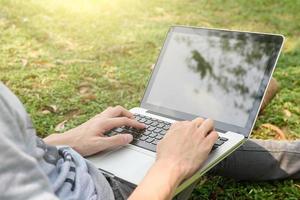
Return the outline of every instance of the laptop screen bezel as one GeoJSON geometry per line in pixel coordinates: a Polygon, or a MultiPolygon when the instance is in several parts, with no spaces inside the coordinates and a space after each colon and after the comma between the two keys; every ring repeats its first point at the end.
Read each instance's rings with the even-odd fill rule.
{"type": "Polygon", "coordinates": [[[147,99],[150,93],[157,74],[159,70],[161,62],[166,50],[169,43],[171,37],[173,32],[186,33],[196,33],[200,31],[215,33],[220,31],[229,35],[238,33],[241,34],[253,34],[257,37],[264,37],[269,39],[277,43],[278,47],[276,54],[273,59],[269,62],[267,66],[262,80],[258,91],[260,99],[259,97],[254,101],[252,109],[250,113],[245,127],[242,127],[219,121],[215,120],[214,123],[216,130],[223,132],[232,131],[243,135],[248,138],[252,130],[265,93],[266,88],[270,81],[283,45],[284,38],[282,35],[274,34],[261,33],[249,32],[236,31],[216,29],[201,28],[195,27],[178,26],[174,26],[169,29],[164,44],[161,50],[156,63],[153,70],[144,94],[142,99],[140,107],[144,108],[156,114],[168,117],[172,119],[181,120],[191,120],[197,117],[201,117],[206,118],[206,116],[198,116],[187,113],[182,112],[147,103],[147,99]]]}

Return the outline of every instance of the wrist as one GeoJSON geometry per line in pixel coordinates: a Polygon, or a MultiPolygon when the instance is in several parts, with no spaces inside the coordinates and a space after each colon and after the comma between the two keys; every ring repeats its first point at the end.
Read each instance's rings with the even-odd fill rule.
{"type": "Polygon", "coordinates": [[[55,146],[60,145],[65,145],[69,146],[73,148],[74,145],[72,145],[72,139],[70,138],[68,133],[67,132],[65,133],[54,133],[50,135],[43,139],[46,144],[55,146]]]}
{"type": "Polygon", "coordinates": [[[176,162],[170,159],[158,159],[155,163],[156,166],[162,170],[162,171],[170,176],[170,182],[176,185],[177,186],[183,181],[186,176],[186,173],[184,169],[184,166],[182,165],[178,162],[176,162]]]}
{"type": "Polygon", "coordinates": [[[184,178],[181,168],[176,163],[169,160],[162,159],[158,159],[151,168],[147,174],[144,179],[139,185],[130,197],[129,199],[152,199],[150,200],[159,199],[171,199],[174,192],[177,187],[181,182],[184,178]]]}

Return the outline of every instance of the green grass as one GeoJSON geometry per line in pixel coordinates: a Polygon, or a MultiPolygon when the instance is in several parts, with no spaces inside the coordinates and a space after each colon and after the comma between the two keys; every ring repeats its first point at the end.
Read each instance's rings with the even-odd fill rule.
{"type": "MultiPolygon", "coordinates": [[[[281,91],[258,119],[254,132],[254,137],[261,138],[272,138],[272,132],[261,127],[262,123],[270,123],[279,127],[287,134],[288,138],[295,139],[300,137],[300,5],[300,1],[287,0],[283,1],[269,0],[263,1],[231,0],[225,1],[217,0],[213,1],[179,0],[168,1],[98,0],[54,0],[50,1],[36,0],[23,1],[19,0],[0,0],[0,80],[10,87],[20,98],[25,105],[32,118],[39,135],[45,136],[55,131],[56,125],[66,120],[64,131],[81,123],[103,110],[106,106],[119,104],[129,108],[138,106],[151,71],[151,67],[155,62],[169,26],[174,24],[245,30],[250,31],[272,32],[284,34],[287,38],[283,53],[280,58],[274,75],[281,85],[281,91]]],[[[207,181],[202,185],[196,188],[193,194],[193,199],[300,199],[299,183],[292,180],[256,183],[239,182],[219,177],[208,177],[207,181]]]]}

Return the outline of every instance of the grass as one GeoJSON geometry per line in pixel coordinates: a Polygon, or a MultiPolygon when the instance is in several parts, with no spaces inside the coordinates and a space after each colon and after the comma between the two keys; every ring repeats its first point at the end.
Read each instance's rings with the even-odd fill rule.
{"type": "MultiPolygon", "coordinates": [[[[85,121],[108,106],[120,104],[128,108],[138,106],[151,71],[151,67],[155,62],[169,26],[174,24],[235,29],[251,31],[272,32],[284,34],[287,38],[283,52],[280,58],[274,75],[281,85],[281,90],[272,102],[258,119],[254,132],[253,137],[266,139],[274,136],[273,132],[262,127],[262,123],[270,123],[282,129],[290,140],[300,138],[300,23],[300,1],[287,0],[283,1],[269,0],[262,1],[232,0],[225,1],[217,0],[213,1],[179,0],[168,1],[98,0],[67,0],[63,1],[57,0],[48,1],[36,0],[23,1],[19,0],[0,0],[0,80],[13,90],[25,105],[33,120],[39,136],[45,136],[56,131],[62,132],[85,121]]],[[[291,180],[258,183],[238,182],[220,177],[208,177],[207,181],[195,188],[192,199],[300,199],[299,182],[291,180]]]]}

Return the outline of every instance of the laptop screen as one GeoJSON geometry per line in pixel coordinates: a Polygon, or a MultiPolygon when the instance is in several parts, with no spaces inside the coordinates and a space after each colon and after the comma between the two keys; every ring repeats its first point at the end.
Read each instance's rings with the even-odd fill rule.
{"type": "Polygon", "coordinates": [[[217,122],[216,126],[227,131],[243,132],[245,135],[251,129],[254,122],[266,87],[268,83],[278,56],[283,40],[281,36],[275,35],[204,29],[179,27],[175,27],[170,30],[143,99],[143,104],[151,110],[172,117],[179,119],[192,119],[198,116],[206,118],[212,118],[217,122]]]}

